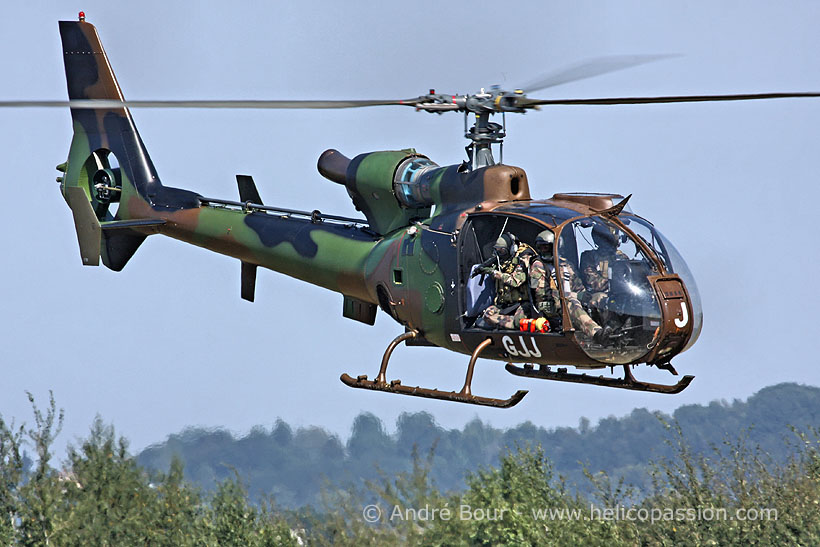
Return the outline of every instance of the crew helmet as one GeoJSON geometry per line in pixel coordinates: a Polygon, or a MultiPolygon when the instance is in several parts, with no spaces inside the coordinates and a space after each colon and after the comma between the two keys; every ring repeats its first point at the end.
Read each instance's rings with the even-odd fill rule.
{"type": "Polygon", "coordinates": [[[513,235],[507,232],[501,235],[497,240],[493,246],[496,254],[503,255],[514,252],[514,247],[515,239],[513,235]]]}
{"type": "Polygon", "coordinates": [[[617,236],[615,234],[612,229],[602,224],[596,223],[592,230],[592,238],[598,248],[616,248],[618,244],[617,236]]]}
{"type": "Polygon", "coordinates": [[[540,255],[545,256],[551,255],[552,253],[555,236],[551,230],[547,229],[542,231],[536,236],[535,243],[536,249],[540,255]]]}

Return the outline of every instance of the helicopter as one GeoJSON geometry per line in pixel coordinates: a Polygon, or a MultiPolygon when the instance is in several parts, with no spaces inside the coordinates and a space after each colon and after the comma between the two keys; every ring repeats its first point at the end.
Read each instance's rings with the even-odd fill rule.
{"type": "Polygon", "coordinates": [[[631,366],[644,363],[676,373],[670,360],[694,344],[702,327],[702,309],[693,276],[673,246],[654,226],[631,211],[623,195],[557,194],[546,200],[532,199],[525,170],[494,161],[493,146],[502,146],[506,128],[490,121],[492,115],[525,112],[542,106],[562,104],[610,104],[753,99],[816,95],[789,94],[578,100],[542,100],[529,98],[526,92],[493,88],[469,95],[426,94],[416,98],[392,101],[277,101],[233,103],[234,107],[287,108],[339,108],[401,105],[432,113],[463,112],[469,157],[462,165],[440,166],[414,150],[372,152],[349,159],[334,150],[323,153],[318,162],[319,173],[344,188],[365,218],[358,219],[265,206],[251,177],[238,175],[239,200],[224,200],[162,185],[128,110],[128,106],[160,106],[161,102],[125,103],[94,27],[82,20],[60,23],[74,132],[67,163],[60,164],[60,188],[73,214],[83,263],[121,271],[148,235],[161,234],[240,259],[242,272],[241,297],[253,302],[256,272],[260,265],[342,294],[344,317],[373,325],[379,307],[406,329],[387,346],[377,378],[341,376],[350,387],[506,408],[522,400],[523,390],[505,400],[475,396],[470,390],[475,363],[479,357],[504,362],[509,372],[528,377],[665,393],[681,392],[693,379],[687,375],[672,387],[640,382],[631,375],[631,366]],[[584,337],[563,305],[563,329],[543,333],[481,329],[467,312],[471,268],[487,260],[496,237],[507,230],[524,242],[530,242],[546,228],[556,235],[555,269],[560,272],[563,259],[577,266],[595,226],[610,228],[630,256],[622,271],[625,291],[612,295],[612,306],[623,319],[618,336],[601,344],[584,337]],[[403,342],[407,345],[431,345],[470,355],[463,389],[450,392],[387,381],[387,366],[394,349],[403,342]],[[563,366],[589,370],[623,366],[624,379],[569,373],[563,366]]]}

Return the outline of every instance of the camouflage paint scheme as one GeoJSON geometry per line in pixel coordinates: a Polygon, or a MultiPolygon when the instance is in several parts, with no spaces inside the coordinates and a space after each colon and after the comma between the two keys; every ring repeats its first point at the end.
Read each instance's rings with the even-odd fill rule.
{"type": "MultiPolygon", "coordinates": [[[[412,344],[431,344],[468,355],[489,336],[494,342],[481,356],[504,361],[570,365],[589,368],[610,366],[589,357],[579,346],[574,332],[539,334],[482,331],[465,328],[461,317],[464,277],[460,272],[458,248],[461,228],[469,218],[490,214],[524,218],[560,233],[560,223],[541,211],[546,206],[566,208],[568,219],[590,215],[612,205],[612,199],[586,203],[573,198],[556,196],[552,200],[532,201],[524,170],[501,164],[465,172],[458,166],[440,167],[431,173],[428,190],[433,206],[415,209],[402,206],[394,195],[393,182],[397,167],[408,158],[419,156],[413,149],[362,154],[349,161],[343,182],[356,208],[366,216],[367,225],[298,217],[207,200],[195,192],[163,186],[127,108],[71,109],[74,134],[67,162],[61,165],[61,189],[78,220],[77,206],[69,196],[82,188],[101,226],[101,259],[108,268],[119,272],[148,235],[158,233],[297,278],[345,295],[345,315],[372,324],[369,313],[348,313],[348,305],[374,314],[377,305],[408,329],[419,330],[420,336],[412,344]],[[114,216],[92,187],[95,175],[108,168],[121,186],[120,206],[114,216]],[[118,170],[109,165],[113,155],[119,166],[118,170]]],[[[124,99],[95,30],[89,22],[60,22],[70,99],[124,99]]],[[[673,325],[679,299],[692,316],[691,300],[678,276],[664,272],[655,281],[673,283],[675,303],[664,308],[664,321],[657,345],[666,347],[665,363],[683,348],[692,333],[691,321],[683,330],[673,325]]],[[[642,362],[652,363],[657,352],[650,352],[642,362]]],[[[77,223],[78,237],[90,233],[77,223]]],[[[564,325],[572,324],[564,311],[564,325]]]]}
{"type": "MultiPolygon", "coordinates": [[[[146,229],[103,230],[103,262],[112,269],[120,271],[147,234],[159,233],[286,274],[353,297],[366,299],[368,295],[364,282],[363,263],[377,241],[375,235],[361,228],[272,215],[260,212],[247,212],[226,207],[203,205],[197,193],[163,186],[135,127],[129,111],[122,109],[72,109],[74,135],[61,188],[65,196],[68,186],[78,186],[85,190],[94,209],[100,205],[88,182],[96,168],[91,152],[102,150],[115,156],[120,166],[122,190],[119,209],[114,217],[109,215],[99,220],[164,219],[166,224],[146,229]]],[[[123,99],[119,87],[109,66],[95,29],[89,22],[60,22],[64,46],[69,95],[71,99],[123,99]]]]}

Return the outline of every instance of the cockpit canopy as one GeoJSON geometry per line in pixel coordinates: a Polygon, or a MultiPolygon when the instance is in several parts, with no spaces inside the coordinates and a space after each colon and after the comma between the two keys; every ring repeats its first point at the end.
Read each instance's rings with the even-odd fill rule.
{"type": "MultiPolygon", "coordinates": [[[[557,203],[532,201],[507,205],[494,211],[473,213],[469,218],[462,241],[462,264],[464,278],[471,276],[471,268],[492,256],[494,243],[501,234],[509,232],[519,241],[535,250],[537,235],[546,228],[554,232],[556,241],[550,261],[555,272],[554,289],[560,296],[562,310],[558,310],[558,316],[549,318],[554,334],[573,331],[577,342],[588,356],[598,362],[615,365],[639,362],[646,358],[659,359],[670,342],[664,337],[664,303],[669,295],[659,293],[655,283],[672,274],[677,274],[683,282],[692,314],[692,331],[684,347],[676,343],[669,351],[677,352],[687,349],[695,342],[702,328],[702,308],[694,278],[677,250],[651,223],[629,212],[623,212],[614,219],[606,215],[584,214],[569,206],[568,199],[566,208],[557,203]],[[653,352],[661,341],[665,345],[657,355],[653,352]]],[[[466,309],[468,319],[480,312],[480,306],[468,305],[466,309]]],[[[536,302],[532,301],[526,309],[531,314],[536,302]]]]}
{"type": "Polygon", "coordinates": [[[677,274],[683,281],[688,293],[693,312],[693,332],[682,352],[694,344],[701,333],[703,321],[703,312],[701,299],[694,276],[682,256],[670,241],[648,221],[633,215],[620,215],[619,220],[651,249],[662,263],[667,273],[677,274]]]}
{"type": "MultiPolygon", "coordinates": [[[[622,215],[617,218],[625,228],[602,217],[592,216],[574,220],[561,227],[558,246],[559,265],[562,269],[562,290],[568,302],[578,302],[586,313],[600,326],[612,332],[602,343],[581,339],[581,345],[589,356],[599,361],[614,364],[624,364],[637,361],[650,352],[658,342],[662,316],[659,298],[650,281],[651,276],[675,273],[681,277],[689,294],[693,312],[693,333],[684,349],[690,347],[697,338],[702,327],[702,308],[694,279],[679,253],[650,223],[634,215],[622,215]]],[[[582,332],[585,315],[581,313],[570,313],[575,330],[582,332]]]]}

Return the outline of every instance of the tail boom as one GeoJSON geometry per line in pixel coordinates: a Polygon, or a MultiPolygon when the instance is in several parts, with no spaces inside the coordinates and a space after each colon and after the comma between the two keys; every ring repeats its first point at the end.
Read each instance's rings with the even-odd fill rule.
{"type": "Polygon", "coordinates": [[[161,215],[165,223],[157,229],[164,235],[238,259],[246,264],[260,266],[321,287],[366,301],[372,301],[365,283],[365,262],[376,245],[376,238],[366,230],[350,225],[296,218],[260,212],[247,212],[224,207],[202,206],[198,208],[167,212],[161,215]]]}

